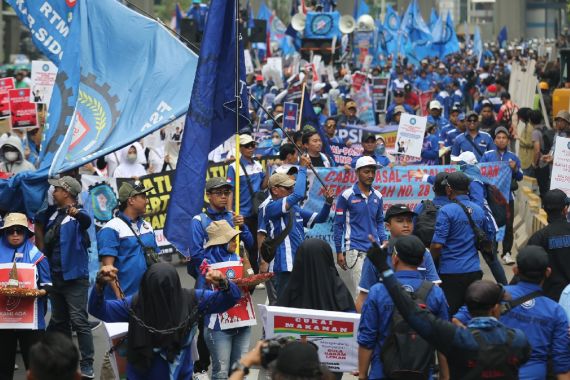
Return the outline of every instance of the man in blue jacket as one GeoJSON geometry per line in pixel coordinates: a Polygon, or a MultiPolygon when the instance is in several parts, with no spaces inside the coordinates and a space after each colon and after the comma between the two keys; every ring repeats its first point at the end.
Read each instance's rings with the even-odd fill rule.
{"type": "Polygon", "coordinates": [[[80,183],[75,179],[69,176],[65,176],[59,179],[52,179],[48,181],[54,188],[53,196],[55,208],[50,208],[47,212],[48,219],[45,224],[44,251],[49,260],[53,285],[49,293],[52,309],[48,331],[60,331],[71,338],[71,326],[77,334],[79,349],[81,356],[80,365],[82,376],[86,378],[94,378],[93,366],[94,354],[93,338],[87,312],[87,301],[89,285],[89,273],[88,268],[89,260],[88,249],[90,243],[87,231],[92,222],[89,214],[77,205],[77,197],[82,188],[80,183]]]}
{"type": "MultiPolygon", "coordinates": [[[[358,333],[359,355],[359,378],[378,379],[388,378],[384,372],[380,354],[385,341],[389,333],[394,309],[394,304],[382,282],[372,286],[362,310],[358,333]]],[[[391,256],[391,264],[395,272],[396,277],[408,292],[416,292],[425,281],[423,277],[418,271],[418,266],[424,261],[425,248],[422,242],[416,237],[412,235],[398,238],[393,248],[393,252],[391,256]]],[[[430,290],[426,297],[427,307],[435,316],[443,320],[448,320],[447,302],[442,290],[438,287],[432,285],[430,290]]]]}

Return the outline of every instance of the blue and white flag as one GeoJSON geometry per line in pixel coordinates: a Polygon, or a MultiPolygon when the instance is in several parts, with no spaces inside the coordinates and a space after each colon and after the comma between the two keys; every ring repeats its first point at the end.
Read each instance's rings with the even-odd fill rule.
{"type": "Polygon", "coordinates": [[[440,18],[440,17],[437,12],[434,8],[431,8],[430,19],[428,27],[429,27],[432,31],[435,24],[440,18]]]}
{"type": "Polygon", "coordinates": [[[478,66],[480,63],[483,52],[483,44],[481,39],[480,30],[479,26],[475,26],[473,42],[473,53],[477,58],[478,56],[478,66]]]}
{"type": "Polygon", "coordinates": [[[308,12],[306,16],[306,24],[304,32],[304,38],[319,39],[331,39],[336,36],[340,36],[339,26],[340,14],[336,12],[308,12]]]}
{"type": "Polygon", "coordinates": [[[73,13],[73,21],[64,48],[66,52],[61,61],[50,105],[40,156],[40,168],[49,167],[49,174],[53,175],[82,165],[118,149],[160,128],[176,118],[186,113],[188,101],[187,88],[194,80],[198,57],[160,23],[139,14],[114,0],[78,0],[73,13]]]}
{"type": "Polygon", "coordinates": [[[12,6],[16,14],[21,21],[30,31],[32,40],[38,49],[58,67],[63,57],[65,42],[70,32],[70,26],[74,18],[74,9],[77,4],[77,0],[53,0],[49,1],[27,0],[5,0],[11,6],[12,6]]]}
{"type": "Polygon", "coordinates": [[[384,41],[386,48],[387,53],[394,55],[398,53],[398,36],[400,29],[400,18],[397,12],[393,9],[391,5],[387,5],[386,10],[386,14],[384,20],[383,29],[384,41]]]}
{"type": "Polygon", "coordinates": [[[357,21],[360,16],[370,14],[370,9],[365,0],[355,0],[354,15],[354,17],[357,21]]]}
{"type": "Polygon", "coordinates": [[[420,11],[417,0],[413,0],[409,5],[402,19],[400,28],[403,33],[402,34],[400,44],[400,51],[403,51],[413,64],[417,64],[420,60],[433,54],[430,43],[432,40],[431,32],[422,17],[420,11]]]}
{"type": "MultiPolygon", "coordinates": [[[[183,254],[188,257],[191,236],[187,230],[193,217],[201,212],[203,205],[206,173],[209,153],[236,132],[236,120],[235,73],[236,61],[235,0],[212,0],[204,34],[204,40],[209,42],[201,45],[196,81],[188,80],[186,84],[186,92],[192,87],[192,94],[188,110],[183,138],[168,209],[165,228],[166,238],[183,254]]],[[[240,75],[239,87],[241,96],[239,104],[240,115],[244,115],[239,121],[247,123],[248,102],[243,49],[239,48],[240,75]]]]}
{"type": "Polygon", "coordinates": [[[438,19],[434,25],[432,32],[433,39],[432,44],[434,51],[437,51],[440,58],[442,59],[448,55],[456,53],[460,50],[459,44],[451,16],[450,12],[448,12],[445,24],[442,19],[438,19]]]}

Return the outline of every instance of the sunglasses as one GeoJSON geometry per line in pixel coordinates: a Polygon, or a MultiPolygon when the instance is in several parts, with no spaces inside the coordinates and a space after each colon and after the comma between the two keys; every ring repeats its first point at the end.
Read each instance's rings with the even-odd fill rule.
{"type": "Polygon", "coordinates": [[[24,235],[26,231],[27,230],[23,227],[11,227],[6,229],[6,235],[12,235],[15,233],[18,235],[24,235]]]}
{"type": "Polygon", "coordinates": [[[476,119],[469,119],[468,122],[471,123],[476,123],[479,121],[476,119]]]}
{"type": "Polygon", "coordinates": [[[275,187],[279,187],[289,191],[292,191],[294,187],[295,186],[288,186],[290,187],[279,185],[275,187]]]}
{"type": "Polygon", "coordinates": [[[248,149],[252,149],[256,147],[256,143],[252,142],[253,143],[249,143],[245,145],[241,145],[245,148],[248,149]]]}
{"type": "Polygon", "coordinates": [[[217,196],[230,196],[232,192],[229,190],[219,190],[217,191],[212,191],[211,194],[217,196]]]}

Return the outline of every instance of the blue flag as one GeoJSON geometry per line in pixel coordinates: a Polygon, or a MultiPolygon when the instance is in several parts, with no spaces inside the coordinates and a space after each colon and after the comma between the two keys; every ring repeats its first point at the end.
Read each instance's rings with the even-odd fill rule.
{"type": "Polygon", "coordinates": [[[386,48],[387,53],[395,55],[398,51],[398,36],[400,29],[400,18],[397,12],[393,9],[391,5],[387,5],[386,10],[386,14],[384,20],[383,31],[386,48]]]}
{"type": "Polygon", "coordinates": [[[430,15],[430,19],[428,27],[429,27],[432,31],[435,24],[440,17],[439,16],[434,8],[432,8],[431,11],[430,15]]]}
{"type": "MultiPolygon", "coordinates": [[[[204,40],[209,42],[201,45],[196,80],[192,88],[192,94],[188,110],[183,138],[168,209],[165,228],[166,238],[183,254],[189,256],[190,235],[188,228],[193,217],[201,212],[203,206],[205,183],[209,152],[226,140],[236,132],[235,70],[236,60],[236,33],[234,25],[235,17],[235,0],[212,0],[204,34],[204,40]]],[[[241,95],[240,114],[246,115],[248,109],[247,88],[245,81],[245,68],[243,51],[240,47],[239,59],[240,63],[240,91],[241,95]]],[[[193,82],[189,81],[186,85],[191,86],[193,82]]],[[[242,118],[244,122],[248,119],[242,118]]]]}
{"type": "Polygon", "coordinates": [[[430,43],[432,40],[431,32],[422,17],[420,11],[417,0],[413,0],[409,5],[406,12],[403,17],[401,23],[401,28],[402,34],[400,44],[400,51],[403,51],[413,64],[418,64],[420,60],[433,54],[430,43]]]}
{"type": "Polygon", "coordinates": [[[319,39],[331,39],[339,35],[339,27],[340,13],[336,12],[308,12],[306,16],[306,25],[304,33],[304,38],[319,39]]]}
{"type": "Polygon", "coordinates": [[[448,12],[445,23],[440,19],[436,22],[432,31],[433,39],[432,45],[434,50],[438,52],[439,57],[442,59],[448,55],[456,53],[460,50],[459,44],[451,16],[450,12],[448,12]]]}
{"type": "Polygon", "coordinates": [[[479,26],[475,26],[473,42],[473,53],[478,59],[479,65],[483,52],[483,44],[481,38],[479,26]]]}
{"type": "Polygon", "coordinates": [[[175,8],[175,16],[174,14],[175,20],[175,31],[178,33],[180,33],[181,21],[183,17],[181,8],[179,3],[176,3],[175,8]]]}
{"type": "Polygon", "coordinates": [[[354,4],[356,4],[354,12],[354,17],[357,21],[359,17],[363,15],[370,14],[370,9],[365,0],[357,0],[358,2],[354,4]]]}
{"type": "Polygon", "coordinates": [[[116,150],[160,128],[186,112],[189,98],[184,95],[186,86],[193,83],[198,57],[160,23],[143,16],[114,0],[78,0],[73,16],[74,20],[65,45],[66,52],[61,61],[51,101],[40,156],[40,168],[49,167],[50,176],[77,167],[116,150]]]}
{"type": "Polygon", "coordinates": [[[310,94],[307,88],[305,88],[304,100],[301,112],[301,131],[305,126],[309,125],[316,129],[322,141],[323,145],[323,152],[332,160],[334,156],[329,143],[329,140],[324,130],[321,126],[319,122],[319,116],[315,113],[312,105],[310,101],[310,94]]]}
{"type": "Polygon", "coordinates": [[[499,47],[502,48],[504,48],[508,39],[508,35],[507,28],[508,27],[504,26],[503,27],[500,31],[497,37],[499,47]]]}
{"type": "Polygon", "coordinates": [[[72,15],[77,2],[73,0],[66,1],[60,0],[43,1],[31,0],[5,0],[9,5],[13,7],[16,14],[24,25],[30,30],[32,40],[38,49],[58,67],[63,56],[65,42],[70,32],[71,20],[76,20],[72,15]]]}
{"type": "Polygon", "coordinates": [[[465,20],[463,23],[464,38],[465,40],[465,46],[467,49],[470,48],[471,42],[471,36],[469,32],[469,28],[467,23],[465,20]]]}

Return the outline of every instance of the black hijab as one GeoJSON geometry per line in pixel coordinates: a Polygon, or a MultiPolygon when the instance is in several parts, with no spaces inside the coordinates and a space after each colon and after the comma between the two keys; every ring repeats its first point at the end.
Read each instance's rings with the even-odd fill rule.
{"type": "MultiPolygon", "coordinates": [[[[151,266],[145,273],[142,278],[139,291],[133,298],[132,309],[137,318],[143,321],[146,325],[162,330],[176,327],[188,318],[189,314],[195,310],[196,304],[194,291],[182,288],[177,271],[171,264],[163,263],[158,263],[151,266]]],[[[154,356],[153,348],[165,349],[168,362],[173,362],[186,342],[187,335],[193,321],[186,327],[168,335],[151,333],[131,316],[129,318],[128,343],[128,362],[141,370],[146,370],[150,368],[154,356]]]]}
{"type": "Polygon", "coordinates": [[[307,239],[298,248],[290,278],[288,283],[277,303],[278,306],[333,311],[355,311],[354,301],[347,287],[341,279],[335,266],[331,246],[326,242],[319,239],[307,239]]]}

